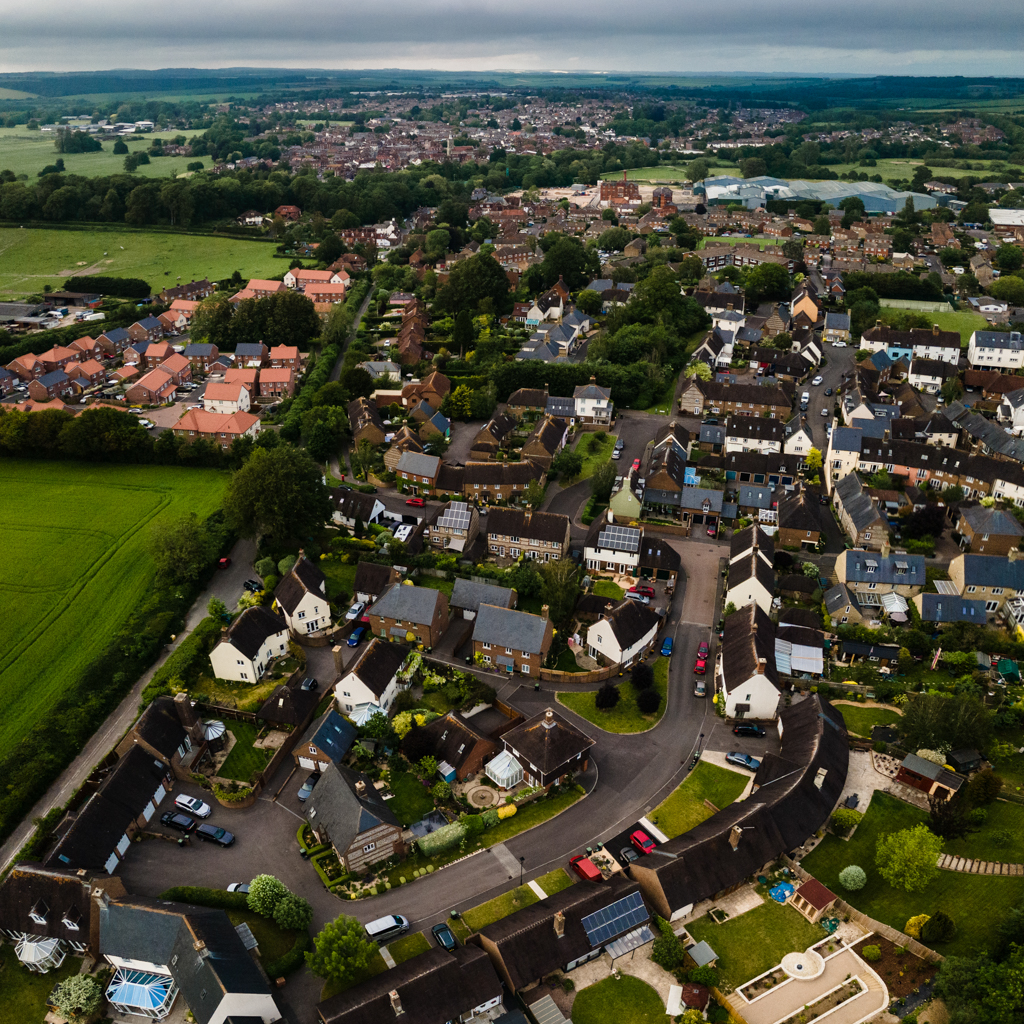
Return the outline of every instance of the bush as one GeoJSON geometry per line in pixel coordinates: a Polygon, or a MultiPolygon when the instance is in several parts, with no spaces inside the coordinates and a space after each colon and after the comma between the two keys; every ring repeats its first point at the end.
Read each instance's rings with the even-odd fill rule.
{"type": "Polygon", "coordinates": [[[310,903],[303,898],[289,892],[279,900],[274,908],[273,915],[274,922],[281,928],[287,930],[307,930],[311,924],[313,913],[313,909],[310,903]]]}
{"type": "Polygon", "coordinates": [[[661,696],[655,689],[643,689],[636,696],[637,707],[642,714],[654,714],[660,706],[661,702],[661,696]]]}
{"type": "Polygon", "coordinates": [[[297,560],[296,556],[288,555],[281,559],[277,564],[278,571],[281,576],[286,575],[294,566],[297,560]]]}
{"type": "Polygon", "coordinates": [[[694,969],[688,972],[686,980],[695,984],[701,984],[708,988],[718,988],[720,983],[720,978],[718,969],[708,965],[694,968],[694,969]]]}
{"type": "Polygon", "coordinates": [[[507,804],[497,809],[498,818],[503,820],[515,815],[517,811],[517,808],[515,804],[507,804]]]}
{"type": "Polygon", "coordinates": [[[98,1010],[103,998],[103,988],[96,979],[88,975],[79,974],[70,976],[59,983],[55,988],[53,1001],[59,1012],[66,1020],[74,1022],[86,1020],[98,1010]]]}
{"type": "Polygon", "coordinates": [[[951,940],[956,935],[956,924],[943,910],[939,910],[925,922],[921,930],[921,939],[926,943],[943,942],[951,940]]]}
{"type": "Polygon", "coordinates": [[[862,958],[869,962],[878,962],[881,958],[881,950],[879,945],[869,945],[862,948],[861,953],[862,958]]]}
{"type": "Polygon", "coordinates": [[[490,808],[482,813],[479,817],[483,822],[485,828],[490,828],[496,826],[500,819],[499,808],[490,808]]]}
{"type": "Polygon", "coordinates": [[[481,815],[473,814],[463,814],[460,819],[466,828],[467,836],[477,835],[483,832],[486,827],[481,815]]]}
{"type": "Polygon", "coordinates": [[[304,931],[298,935],[292,949],[276,960],[268,962],[264,965],[267,975],[272,979],[283,977],[295,971],[305,963],[305,952],[311,948],[312,942],[309,933],[304,931]]]}
{"type": "Polygon", "coordinates": [[[266,917],[272,917],[278,903],[291,893],[278,879],[268,874],[260,874],[255,877],[250,884],[250,890],[247,896],[247,906],[252,911],[266,917]]]}
{"type": "Polygon", "coordinates": [[[840,836],[846,836],[853,830],[860,821],[862,817],[861,813],[855,810],[848,808],[840,808],[832,813],[830,821],[833,831],[840,836]]]}
{"type": "Polygon", "coordinates": [[[269,593],[275,590],[280,581],[279,577],[275,574],[271,573],[264,577],[264,591],[269,593]]]}
{"type": "Polygon", "coordinates": [[[437,801],[444,801],[450,799],[452,795],[452,790],[450,784],[444,780],[439,780],[430,790],[431,794],[437,801]]]}
{"type": "Polygon", "coordinates": [[[968,788],[968,795],[971,803],[977,807],[991,804],[998,796],[1004,781],[990,769],[976,773],[971,779],[968,788]]]}
{"type": "Polygon", "coordinates": [[[466,836],[466,827],[461,820],[441,828],[417,840],[418,848],[423,855],[430,857],[446,852],[457,847],[466,836]]]}
{"type": "Polygon", "coordinates": [[[595,699],[595,704],[598,709],[606,710],[614,708],[618,703],[620,699],[620,694],[618,688],[612,682],[608,682],[598,690],[595,699]]]}
{"type": "Polygon", "coordinates": [[[246,894],[242,893],[196,886],[178,886],[167,890],[159,894],[159,899],[173,902],[184,903],[224,910],[249,910],[246,894]]]}
{"type": "Polygon", "coordinates": [[[973,807],[967,814],[967,819],[970,824],[976,826],[980,826],[984,825],[987,819],[987,810],[983,807],[973,807]]]}
{"type": "Polygon", "coordinates": [[[860,867],[856,865],[849,865],[839,873],[839,880],[841,885],[849,891],[856,891],[861,889],[865,886],[867,879],[866,872],[860,867]]]}
{"type": "Polygon", "coordinates": [[[904,930],[905,933],[913,938],[920,939],[923,927],[929,921],[929,915],[921,914],[913,917],[907,921],[904,930]]]}
{"type": "Polygon", "coordinates": [[[669,929],[668,934],[664,933],[654,941],[650,956],[651,960],[665,970],[673,974],[683,968],[685,961],[685,952],[678,938],[669,929]]]}
{"type": "Polygon", "coordinates": [[[631,681],[634,688],[638,693],[654,685],[654,676],[652,667],[644,662],[639,662],[633,668],[631,677],[631,681]]]}
{"type": "Polygon", "coordinates": [[[254,568],[257,573],[262,579],[275,572],[276,564],[272,558],[267,557],[259,560],[255,563],[254,568]]]}

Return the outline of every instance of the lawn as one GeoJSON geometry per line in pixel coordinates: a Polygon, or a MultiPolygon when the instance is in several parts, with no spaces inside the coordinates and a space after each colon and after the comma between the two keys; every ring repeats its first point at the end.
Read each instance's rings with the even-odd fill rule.
{"type": "Polygon", "coordinates": [[[347,600],[353,596],[354,588],[354,582],[358,566],[354,564],[343,564],[333,560],[326,559],[320,562],[320,567],[326,579],[327,587],[327,595],[330,600],[337,600],[340,594],[344,594],[347,600]]]}
{"type": "Polygon", "coordinates": [[[651,813],[650,819],[663,832],[671,838],[683,834],[714,814],[702,802],[709,799],[720,811],[739,798],[749,777],[702,760],[678,788],[651,813]]]}
{"type": "Polygon", "coordinates": [[[291,950],[299,934],[295,930],[279,928],[273,920],[248,910],[228,910],[227,914],[232,924],[236,926],[242,923],[248,924],[259,945],[259,953],[261,961],[266,964],[278,959],[291,950]]]}
{"type": "Polygon", "coordinates": [[[706,940],[718,955],[718,968],[727,987],[734,989],[778,964],[786,953],[804,950],[826,935],[822,928],[809,922],[791,907],[766,899],[761,906],[717,925],[708,915],[687,925],[687,930],[696,941],[706,940]]]}
{"type": "Polygon", "coordinates": [[[613,582],[609,580],[598,580],[594,583],[593,590],[594,595],[608,598],[614,600],[620,600],[624,597],[625,591],[613,582]]]}
{"type": "Polygon", "coordinates": [[[0,517],[9,547],[0,572],[0,690],[6,703],[0,727],[0,756],[26,736],[38,719],[101,653],[153,584],[154,567],[148,548],[153,530],[189,511],[204,517],[216,509],[229,475],[222,472],[179,468],[6,461],[0,464],[0,517]]]}
{"type": "Polygon", "coordinates": [[[942,330],[956,331],[960,333],[962,344],[966,345],[969,341],[971,334],[976,330],[988,330],[988,324],[984,316],[966,311],[952,311],[948,312],[932,313],[925,314],[933,323],[938,325],[942,330]]]}
{"type": "Polygon", "coordinates": [[[987,819],[980,831],[960,839],[949,841],[945,844],[944,852],[953,855],[998,862],[1024,863],[1024,805],[1002,801],[998,801],[987,807],[987,819]]]}
{"type": "Polygon", "coordinates": [[[899,721],[901,716],[895,711],[883,708],[871,708],[841,704],[837,706],[842,715],[848,731],[857,735],[870,738],[872,727],[876,725],[890,725],[899,721]]]}
{"type": "Polygon", "coordinates": [[[54,986],[68,977],[78,974],[81,966],[81,960],[69,955],[59,968],[43,975],[30,972],[18,963],[13,943],[5,943],[0,950],[0,1024],[42,1024],[47,1013],[46,1000],[54,986]]]}
{"type": "Polygon", "coordinates": [[[433,798],[417,777],[412,773],[400,771],[391,771],[391,786],[394,797],[387,802],[387,806],[404,827],[418,821],[434,808],[433,798]]]}
{"type": "Polygon", "coordinates": [[[275,276],[287,269],[285,261],[274,259],[274,246],[263,242],[217,237],[127,230],[113,225],[110,230],[95,229],[81,230],[0,228],[0,295],[21,297],[42,292],[45,285],[60,289],[69,276],[91,274],[143,278],[155,291],[181,280],[208,278],[218,280],[229,277],[237,270],[246,278],[275,276]]]}
{"type": "MultiPolygon", "coordinates": [[[[952,917],[957,926],[957,933],[953,941],[934,944],[937,951],[946,955],[970,955],[991,945],[994,922],[1008,909],[1024,900],[1024,877],[989,876],[940,871],[925,889],[913,894],[894,889],[878,875],[875,869],[875,847],[881,835],[911,827],[925,820],[926,813],[881,792],[875,792],[867,813],[849,843],[829,835],[801,862],[804,868],[862,912],[901,931],[910,917],[942,909],[952,917]],[[838,873],[848,864],[859,864],[868,874],[867,886],[858,892],[844,893],[838,881],[838,873]]],[[[979,842],[985,833],[980,833],[966,841],[979,842]]]]}
{"type": "Polygon", "coordinates": [[[429,951],[431,947],[423,932],[415,932],[407,935],[387,945],[390,954],[398,965],[405,961],[429,951]]]}
{"type": "Polygon", "coordinates": [[[271,752],[252,746],[258,731],[256,725],[248,722],[229,720],[226,727],[235,737],[236,741],[218,773],[221,777],[247,783],[270,762],[271,752]]]}
{"type": "Polygon", "coordinates": [[[549,896],[553,895],[567,888],[573,884],[575,880],[562,868],[558,868],[534,880],[545,892],[549,896]]]}
{"type": "Polygon", "coordinates": [[[623,974],[620,978],[609,977],[580,991],[573,1002],[571,1017],[572,1024],[664,1024],[666,1017],[665,1007],[656,990],[638,978],[623,974]]]}
{"type": "Polygon", "coordinates": [[[583,458],[583,468],[578,477],[574,478],[573,483],[591,477],[599,466],[610,461],[618,435],[596,432],[584,432],[574,448],[583,458]],[[602,438],[603,442],[599,444],[594,441],[595,438],[602,438]]]}
{"type": "Polygon", "coordinates": [[[575,656],[572,651],[567,648],[560,653],[555,665],[555,669],[565,672],[581,672],[585,670],[580,668],[576,661],[575,656]]]}
{"type": "Polygon", "coordinates": [[[452,595],[454,583],[445,579],[421,574],[415,578],[415,585],[422,588],[432,589],[443,592],[449,599],[452,595]]]}
{"type": "Polygon", "coordinates": [[[659,673],[659,662],[668,663],[668,659],[660,659],[655,664],[655,688],[662,698],[658,710],[652,715],[642,715],[636,705],[636,693],[630,680],[623,680],[619,685],[620,700],[615,707],[607,710],[598,709],[596,705],[597,691],[577,692],[557,692],[556,697],[558,702],[605,731],[616,733],[634,733],[646,731],[658,723],[666,710],[667,669],[659,673]]]}
{"type": "Polygon", "coordinates": [[[503,918],[526,906],[539,902],[539,898],[528,885],[523,884],[467,911],[462,915],[462,919],[474,933],[485,926],[503,918]]]}

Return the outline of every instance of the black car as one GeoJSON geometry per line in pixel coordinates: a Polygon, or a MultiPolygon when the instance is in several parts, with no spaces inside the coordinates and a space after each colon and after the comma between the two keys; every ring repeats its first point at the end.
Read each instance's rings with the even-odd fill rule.
{"type": "Polygon", "coordinates": [[[314,691],[318,689],[319,684],[317,679],[312,677],[306,677],[301,684],[300,689],[306,691],[314,691]]]}
{"type": "Polygon", "coordinates": [[[250,579],[243,584],[245,590],[254,593],[261,592],[263,589],[263,585],[258,581],[250,579]]]}
{"type": "Polygon", "coordinates": [[[829,396],[833,395],[833,388],[829,387],[824,392],[825,396],[829,396]]]}
{"type": "Polygon", "coordinates": [[[619,851],[619,859],[623,866],[627,868],[639,859],[639,855],[635,848],[631,846],[624,846],[619,851]]]}
{"type": "Polygon", "coordinates": [[[191,834],[195,832],[197,827],[196,822],[191,818],[185,815],[169,811],[161,815],[161,824],[187,834],[191,834]]]}
{"type": "Polygon", "coordinates": [[[235,838],[233,834],[222,828],[204,822],[195,829],[195,837],[200,840],[213,842],[224,847],[232,845],[235,838]]]}
{"type": "Polygon", "coordinates": [[[760,725],[752,723],[742,723],[734,726],[733,730],[734,734],[746,736],[762,737],[766,735],[766,731],[764,727],[760,725]]]}
{"type": "Polygon", "coordinates": [[[447,924],[442,922],[433,926],[431,932],[439,946],[450,952],[454,951],[458,946],[458,941],[447,924]]]}

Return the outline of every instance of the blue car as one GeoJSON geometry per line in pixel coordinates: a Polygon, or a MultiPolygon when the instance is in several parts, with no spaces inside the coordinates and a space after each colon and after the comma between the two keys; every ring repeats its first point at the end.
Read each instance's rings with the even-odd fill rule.
{"type": "Polygon", "coordinates": [[[350,647],[355,647],[360,643],[366,634],[368,628],[364,626],[357,626],[350,635],[347,641],[347,645],[350,647]]]}
{"type": "Polygon", "coordinates": [[[739,752],[730,752],[726,754],[726,760],[729,764],[752,771],[757,771],[760,765],[759,760],[747,754],[739,752]]]}
{"type": "Polygon", "coordinates": [[[673,639],[670,637],[666,637],[663,642],[660,652],[661,655],[666,657],[671,655],[673,650],[673,639]]]}

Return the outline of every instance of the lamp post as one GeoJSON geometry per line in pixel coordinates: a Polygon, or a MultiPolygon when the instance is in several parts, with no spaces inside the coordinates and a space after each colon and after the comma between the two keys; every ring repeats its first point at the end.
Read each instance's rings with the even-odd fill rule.
{"type": "Polygon", "coordinates": [[[523,877],[525,858],[524,856],[520,856],[519,858],[521,869],[520,884],[520,888],[523,883],[523,877]]]}
{"type": "Polygon", "coordinates": [[[697,752],[698,756],[700,755],[702,742],[704,737],[704,733],[703,732],[699,734],[697,752]]]}

